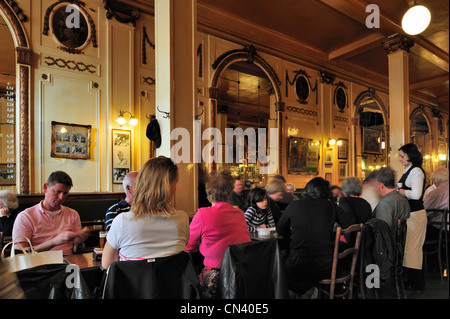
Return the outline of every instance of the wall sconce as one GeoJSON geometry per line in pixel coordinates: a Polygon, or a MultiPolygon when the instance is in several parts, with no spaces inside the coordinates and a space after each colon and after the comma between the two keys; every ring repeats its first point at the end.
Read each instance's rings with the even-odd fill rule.
{"type": "Polygon", "coordinates": [[[335,144],[336,144],[336,139],[330,137],[328,140],[327,145],[327,147],[332,146],[335,144]]]}
{"type": "Polygon", "coordinates": [[[428,26],[431,20],[431,14],[429,10],[425,6],[421,5],[417,5],[416,0],[415,0],[413,5],[404,15],[402,19],[402,27],[404,31],[408,34],[412,35],[416,35],[424,31],[428,26]]]}
{"type": "Polygon", "coordinates": [[[118,124],[121,126],[125,124],[127,122],[125,118],[124,117],[125,114],[128,113],[130,114],[130,117],[129,124],[133,126],[136,126],[138,122],[138,120],[133,116],[131,112],[127,111],[118,111],[120,112],[119,117],[117,120],[118,124]]]}

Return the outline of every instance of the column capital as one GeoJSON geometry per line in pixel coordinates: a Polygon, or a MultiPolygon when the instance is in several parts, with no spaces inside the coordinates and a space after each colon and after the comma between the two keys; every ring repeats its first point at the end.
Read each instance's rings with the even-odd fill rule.
{"type": "Polygon", "coordinates": [[[389,54],[390,53],[398,51],[400,49],[405,51],[409,53],[410,52],[410,48],[414,46],[414,40],[409,37],[405,35],[397,34],[396,34],[389,37],[382,44],[383,49],[389,54]]]}

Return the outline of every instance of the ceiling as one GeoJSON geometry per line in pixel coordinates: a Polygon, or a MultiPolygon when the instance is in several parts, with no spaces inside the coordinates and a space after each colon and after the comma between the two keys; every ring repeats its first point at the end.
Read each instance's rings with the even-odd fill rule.
{"type": "MultiPolygon", "coordinates": [[[[388,89],[388,55],[382,47],[382,42],[395,33],[404,34],[401,28],[401,18],[410,6],[407,0],[252,0],[228,0],[224,1],[210,0],[198,0],[199,8],[209,8],[257,26],[282,35],[299,43],[310,56],[311,60],[332,70],[349,70],[370,80],[374,79],[388,89]],[[366,6],[371,3],[378,5],[380,12],[380,28],[366,28],[366,18],[371,12],[366,12],[366,6]]],[[[409,60],[410,97],[418,102],[448,113],[449,101],[449,0],[419,0],[418,3],[427,6],[431,12],[432,18],[430,25],[421,35],[411,36],[415,43],[410,51],[409,60]]]]}

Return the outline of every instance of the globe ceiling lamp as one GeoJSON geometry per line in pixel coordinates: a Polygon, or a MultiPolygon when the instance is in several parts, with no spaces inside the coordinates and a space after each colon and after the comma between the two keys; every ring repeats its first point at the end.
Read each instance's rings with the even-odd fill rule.
{"type": "Polygon", "coordinates": [[[404,31],[408,34],[412,35],[416,35],[424,31],[428,26],[431,20],[431,14],[429,10],[425,6],[421,5],[417,5],[416,1],[414,1],[414,5],[405,13],[402,19],[402,27],[404,31]]]}

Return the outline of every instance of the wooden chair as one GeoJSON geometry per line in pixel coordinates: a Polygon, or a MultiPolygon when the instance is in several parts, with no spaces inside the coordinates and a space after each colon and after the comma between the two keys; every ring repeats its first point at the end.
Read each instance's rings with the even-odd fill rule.
{"type": "Polygon", "coordinates": [[[334,250],[332,267],[331,278],[319,281],[318,289],[320,294],[323,293],[329,296],[330,300],[336,297],[343,297],[348,295],[348,299],[352,299],[354,278],[355,271],[359,250],[361,238],[361,232],[364,224],[355,224],[343,230],[341,227],[338,227],[336,233],[334,250]],[[341,235],[346,235],[356,233],[356,237],[353,246],[350,247],[339,253],[340,241],[341,235]],[[337,270],[339,261],[352,254],[352,262],[349,270],[344,270],[342,275],[338,277],[337,270]],[[341,293],[335,293],[335,288],[336,284],[340,284],[347,283],[347,288],[341,293]],[[322,287],[324,286],[329,286],[329,290],[322,287]]]}
{"type": "Polygon", "coordinates": [[[406,295],[403,278],[403,261],[404,251],[406,236],[406,220],[399,219],[397,220],[396,231],[395,245],[396,255],[395,268],[394,272],[397,295],[398,299],[406,299],[406,295]]]}
{"type": "MultiPolygon", "coordinates": [[[[430,250],[424,250],[424,268],[426,271],[427,265],[427,256],[429,255],[438,254],[438,259],[441,281],[443,280],[442,252],[444,249],[447,272],[448,270],[448,230],[448,224],[449,208],[443,209],[427,209],[427,214],[432,213],[442,213],[442,216],[440,222],[435,222],[429,221],[429,224],[439,226],[439,230],[438,239],[433,239],[425,240],[424,247],[430,246],[433,248],[430,250]]],[[[446,278],[449,279],[448,273],[446,278]]]]}

